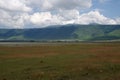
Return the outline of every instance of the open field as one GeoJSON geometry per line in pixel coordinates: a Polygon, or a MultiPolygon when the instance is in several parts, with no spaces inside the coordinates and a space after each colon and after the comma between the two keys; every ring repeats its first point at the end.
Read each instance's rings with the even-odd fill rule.
{"type": "Polygon", "coordinates": [[[63,43],[59,44],[55,43],[54,44],[50,43],[46,44],[38,44],[40,43],[32,44],[8,44],[10,45],[4,44],[0,44],[0,80],[120,80],[120,43],[118,42],[115,43],[66,43],[68,44],[63,43]]]}

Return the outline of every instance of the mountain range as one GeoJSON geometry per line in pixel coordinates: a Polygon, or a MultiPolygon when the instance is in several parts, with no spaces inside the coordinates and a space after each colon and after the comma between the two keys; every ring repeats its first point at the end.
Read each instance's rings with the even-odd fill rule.
{"type": "Polygon", "coordinates": [[[67,25],[59,25],[49,26],[45,28],[39,28],[23,29],[0,29],[0,40],[75,40],[86,41],[93,40],[91,41],[96,40],[120,40],[120,25],[96,25],[98,24],[92,25],[93,24],[89,25],[80,25],[74,24],[71,24],[67,25]]]}

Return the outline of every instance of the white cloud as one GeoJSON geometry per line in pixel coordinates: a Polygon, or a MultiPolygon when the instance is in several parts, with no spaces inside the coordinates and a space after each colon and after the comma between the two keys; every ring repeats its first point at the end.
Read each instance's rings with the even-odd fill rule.
{"type": "Polygon", "coordinates": [[[29,19],[29,15],[26,13],[22,13],[18,15],[13,15],[5,11],[1,10],[0,11],[0,15],[2,15],[0,18],[0,24],[8,27],[9,28],[23,28],[23,27],[27,22],[29,19]]]}
{"type": "Polygon", "coordinates": [[[71,24],[75,22],[75,20],[77,20],[79,16],[79,11],[77,10],[60,10],[60,12],[56,14],[51,14],[50,12],[46,12],[34,13],[35,14],[31,15],[30,20],[31,23],[37,26],[41,26],[44,27],[50,25],[58,25],[67,24],[71,24]],[[64,14],[68,13],[67,14],[67,15],[64,14]]]}
{"type": "Polygon", "coordinates": [[[28,12],[32,10],[30,7],[26,6],[26,4],[19,0],[13,0],[7,1],[9,0],[0,0],[0,8],[8,11],[18,11],[22,12],[20,11],[24,12],[28,12]]]}
{"type": "Polygon", "coordinates": [[[92,5],[92,0],[57,0],[55,4],[54,3],[55,6],[53,7],[57,7],[59,9],[67,9],[65,10],[77,9],[90,8],[92,5]]]}
{"type": "Polygon", "coordinates": [[[101,12],[97,11],[90,11],[89,13],[85,13],[79,16],[79,23],[82,24],[88,24],[92,23],[105,24],[116,24],[116,21],[112,19],[106,17],[99,13],[101,12]]]}
{"type": "Polygon", "coordinates": [[[117,18],[116,20],[117,24],[120,24],[120,18],[117,18]]]}
{"type": "Polygon", "coordinates": [[[90,8],[92,5],[92,0],[29,0],[29,5],[33,6],[35,9],[37,7],[38,8],[39,6],[40,10],[44,11],[49,10],[55,10],[64,9],[69,10],[77,8],[78,9],[90,8]],[[34,3],[34,7],[33,5],[34,3]]]}
{"type": "Polygon", "coordinates": [[[53,15],[49,12],[42,12],[40,13],[34,13],[34,14],[30,16],[30,22],[34,25],[41,27],[45,27],[51,25],[63,24],[62,23],[63,17],[59,15],[53,15]]]}
{"type": "Polygon", "coordinates": [[[27,19],[29,16],[29,12],[33,11],[32,10],[32,8],[26,5],[25,0],[9,0],[11,1],[5,0],[0,0],[0,16],[1,14],[0,19],[0,25],[2,25],[9,28],[22,28],[28,23],[27,19]]]}
{"type": "Polygon", "coordinates": [[[40,25],[42,26],[56,24],[62,24],[69,23],[73,21],[73,19],[77,18],[78,14],[79,16],[79,11],[73,9],[80,9],[78,10],[91,7],[92,3],[92,0],[84,0],[86,1],[80,0],[9,0],[11,1],[5,0],[0,0],[0,9],[1,13],[0,14],[1,14],[0,19],[0,25],[4,25],[9,27],[11,26],[13,28],[20,28],[25,27],[26,24],[40,25]],[[67,15],[63,15],[65,14],[67,13],[67,15]],[[27,20],[26,18],[27,16],[27,20]],[[55,12],[57,13],[54,13],[55,12]],[[55,14],[52,14],[53,13],[55,14]]]}
{"type": "Polygon", "coordinates": [[[79,11],[75,9],[73,10],[60,10],[59,12],[59,16],[61,16],[65,18],[67,20],[75,19],[78,18],[79,14],[79,11]]]}
{"type": "MultiPolygon", "coordinates": [[[[89,9],[92,5],[92,0],[9,0],[0,0],[0,25],[2,25],[11,28],[24,28],[28,25],[31,25],[35,27],[43,27],[51,25],[55,25],[72,24],[88,24],[92,23],[107,24],[120,24],[120,19],[112,19],[108,18],[103,15],[97,10],[92,11],[84,13],[81,14],[80,11],[85,9],[89,9]]],[[[107,1],[105,0],[99,0],[102,1],[107,1]]]]}
{"type": "Polygon", "coordinates": [[[52,17],[51,13],[49,12],[43,12],[39,13],[35,13],[32,15],[31,16],[30,20],[33,24],[38,25],[44,24],[46,21],[46,23],[50,21],[52,17]]]}
{"type": "Polygon", "coordinates": [[[80,15],[78,10],[69,10],[65,11],[65,10],[57,14],[51,14],[50,12],[36,13],[32,15],[31,14],[31,19],[30,19],[33,24],[38,26],[39,25],[43,27],[46,26],[50,25],[63,24],[88,24],[92,23],[105,24],[117,24],[117,21],[113,19],[108,18],[102,15],[102,13],[101,15],[99,11],[91,11],[87,13],[81,14],[80,15]],[[65,15],[63,14],[67,13],[69,14],[65,15]]]}

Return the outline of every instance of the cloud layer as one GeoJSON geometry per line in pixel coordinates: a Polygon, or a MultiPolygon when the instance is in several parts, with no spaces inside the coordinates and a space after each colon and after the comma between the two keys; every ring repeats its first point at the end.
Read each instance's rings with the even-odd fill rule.
{"type": "MultiPolygon", "coordinates": [[[[81,14],[81,10],[83,10],[90,9],[92,6],[92,0],[9,0],[11,1],[5,0],[0,0],[0,24],[2,29],[2,27],[7,28],[25,28],[30,26],[39,27],[45,27],[50,25],[54,25],[71,24],[88,24],[92,23],[105,24],[120,24],[120,19],[112,19],[108,18],[103,15],[97,10],[92,10],[88,12],[84,13],[81,14]]],[[[105,0],[101,0],[99,1],[103,1],[105,0]]]]}

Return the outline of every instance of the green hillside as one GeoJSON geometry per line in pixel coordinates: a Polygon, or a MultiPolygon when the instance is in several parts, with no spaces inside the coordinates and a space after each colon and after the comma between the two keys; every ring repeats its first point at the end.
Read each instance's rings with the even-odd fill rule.
{"type": "Polygon", "coordinates": [[[92,39],[96,37],[99,37],[104,36],[104,31],[101,30],[100,27],[94,26],[86,26],[84,27],[80,27],[76,30],[74,34],[75,34],[79,37],[76,37],[81,40],[87,40],[92,39]]]}
{"type": "Polygon", "coordinates": [[[89,40],[113,40],[120,39],[120,25],[60,25],[62,26],[58,25],[60,26],[50,26],[46,28],[42,28],[28,29],[0,29],[0,40],[84,40],[82,41],[89,40]]]}
{"type": "Polygon", "coordinates": [[[116,30],[115,30],[109,33],[110,36],[115,36],[120,37],[120,29],[116,30]]]}

